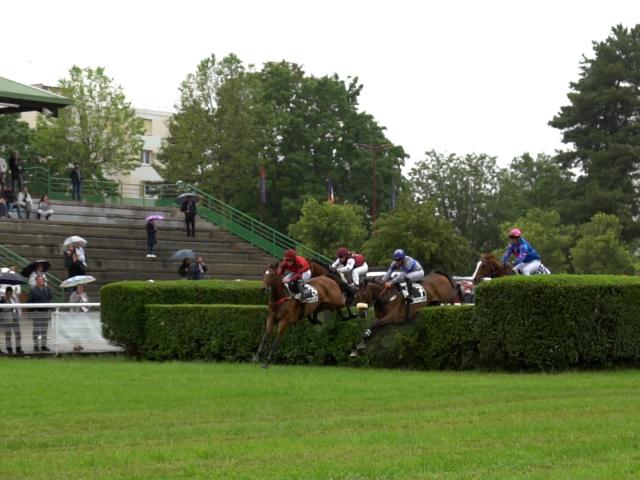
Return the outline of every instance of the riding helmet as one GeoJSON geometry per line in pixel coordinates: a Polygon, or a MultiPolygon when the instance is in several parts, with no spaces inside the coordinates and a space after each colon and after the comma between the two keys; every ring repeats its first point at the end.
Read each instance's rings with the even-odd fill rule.
{"type": "Polygon", "coordinates": [[[295,259],[297,255],[296,251],[293,249],[289,249],[285,251],[284,258],[287,259],[295,259]]]}
{"type": "Polygon", "coordinates": [[[402,260],[404,259],[406,255],[404,250],[400,249],[396,249],[393,253],[393,260],[402,260]]]}
{"type": "Polygon", "coordinates": [[[336,256],[339,258],[347,257],[348,255],[348,249],[345,247],[340,247],[336,252],[336,256]]]}
{"type": "Polygon", "coordinates": [[[521,231],[517,228],[515,228],[510,231],[509,237],[514,238],[518,238],[522,236],[521,231]]]}

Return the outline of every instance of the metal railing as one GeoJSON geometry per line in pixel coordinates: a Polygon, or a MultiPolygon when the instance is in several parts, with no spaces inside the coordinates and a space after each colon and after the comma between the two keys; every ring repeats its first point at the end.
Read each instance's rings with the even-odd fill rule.
{"type": "MultiPolygon", "coordinates": [[[[230,232],[275,257],[281,258],[285,249],[294,248],[303,256],[330,263],[331,259],[270,227],[247,214],[219,200],[213,196],[194,186],[186,183],[161,184],[148,182],[137,185],[110,181],[85,180],[82,184],[82,200],[97,203],[142,206],[177,207],[175,199],[180,194],[191,192],[198,194],[198,213],[200,217],[230,232]]],[[[41,194],[47,194],[52,200],[71,200],[71,188],[69,179],[58,177],[51,177],[44,167],[34,167],[26,170],[25,176],[31,191],[41,194]]]]}

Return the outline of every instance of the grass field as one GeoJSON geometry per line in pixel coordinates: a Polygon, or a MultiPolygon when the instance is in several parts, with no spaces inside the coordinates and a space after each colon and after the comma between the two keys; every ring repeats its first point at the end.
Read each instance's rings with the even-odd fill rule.
{"type": "Polygon", "coordinates": [[[253,365],[186,363],[138,363],[115,359],[60,359],[38,360],[0,358],[2,390],[0,397],[0,479],[382,479],[593,479],[640,479],[640,371],[541,375],[517,375],[478,373],[411,372],[337,368],[274,367],[265,371],[253,365]]]}

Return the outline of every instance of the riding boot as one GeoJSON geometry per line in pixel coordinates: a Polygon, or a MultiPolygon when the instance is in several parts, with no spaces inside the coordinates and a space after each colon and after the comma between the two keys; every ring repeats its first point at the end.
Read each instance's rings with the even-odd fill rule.
{"type": "Polygon", "coordinates": [[[407,293],[405,297],[404,298],[406,303],[412,303],[412,282],[409,278],[405,278],[407,293]]]}
{"type": "Polygon", "coordinates": [[[304,284],[302,281],[298,281],[297,283],[297,287],[298,291],[300,294],[300,300],[303,301],[304,301],[305,297],[305,291],[304,284]]]}

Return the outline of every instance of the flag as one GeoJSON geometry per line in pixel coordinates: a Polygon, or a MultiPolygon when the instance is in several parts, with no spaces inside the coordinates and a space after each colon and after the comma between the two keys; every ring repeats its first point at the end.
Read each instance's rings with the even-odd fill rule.
{"type": "Polygon", "coordinates": [[[332,204],[335,203],[335,198],[333,186],[331,179],[328,179],[327,184],[327,201],[332,204]]]}
{"type": "Polygon", "coordinates": [[[267,199],[266,192],[266,171],[263,165],[260,165],[259,170],[259,183],[260,197],[260,201],[262,204],[266,204],[267,199]]]}

